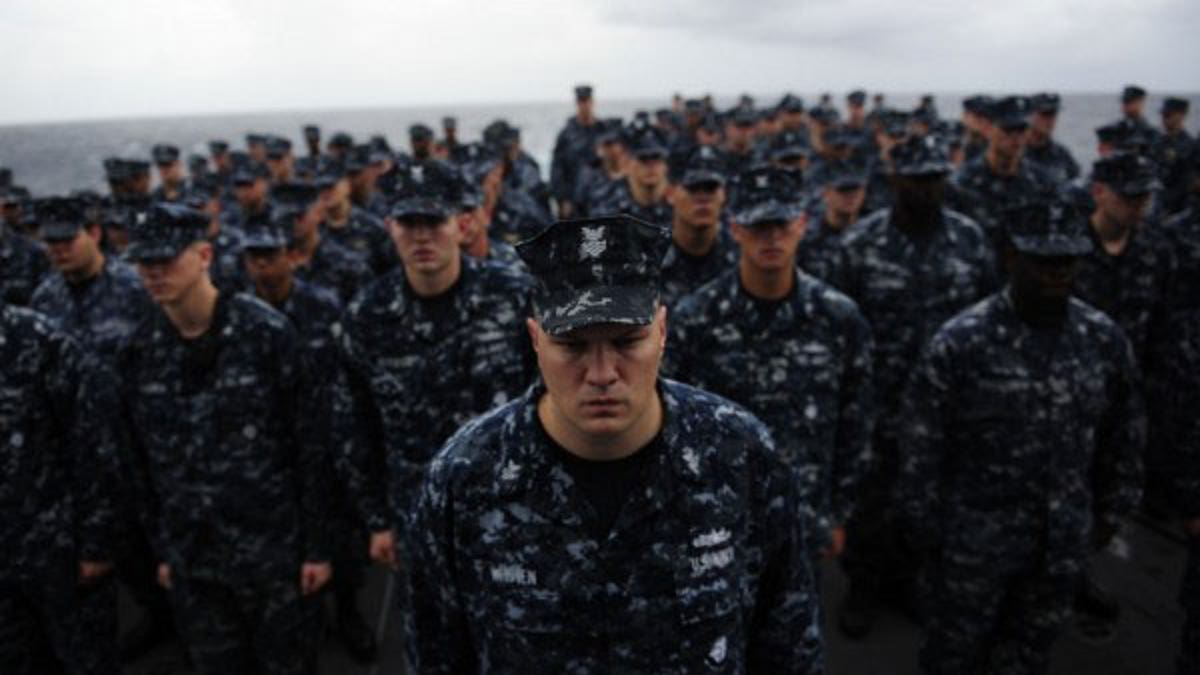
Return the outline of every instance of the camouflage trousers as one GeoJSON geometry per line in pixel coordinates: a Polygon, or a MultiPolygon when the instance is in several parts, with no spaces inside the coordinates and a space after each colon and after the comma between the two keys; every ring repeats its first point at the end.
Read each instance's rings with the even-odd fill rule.
{"type": "Polygon", "coordinates": [[[1064,565],[1054,571],[1047,569],[1038,554],[1010,556],[1008,550],[998,548],[993,551],[946,550],[926,571],[930,593],[924,639],[920,651],[920,663],[926,675],[1032,675],[1046,672],[1051,646],[1070,617],[1074,598],[1083,576],[1079,565],[1064,565]]]}
{"type": "Polygon", "coordinates": [[[0,673],[7,675],[42,675],[46,673],[64,672],[69,675],[116,675],[120,671],[117,653],[117,603],[115,582],[111,575],[91,585],[81,587],[77,581],[78,568],[75,560],[61,560],[42,567],[37,578],[20,582],[0,581],[0,673]]]}
{"type": "Polygon", "coordinates": [[[222,582],[189,578],[173,578],[170,593],[176,623],[197,671],[205,675],[267,674],[272,675],[306,675],[314,672],[321,628],[319,595],[305,597],[300,594],[298,569],[296,577],[291,579],[233,585],[222,582]]]}
{"type": "Polygon", "coordinates": [[[1188,551],[1180,592],[1179,601],[1185,612],[1185,618],[1182,633],[1181,646],[1177,671],[1181,675],[1200,675],[1200,537],[1190,537],[1188,551]]]}

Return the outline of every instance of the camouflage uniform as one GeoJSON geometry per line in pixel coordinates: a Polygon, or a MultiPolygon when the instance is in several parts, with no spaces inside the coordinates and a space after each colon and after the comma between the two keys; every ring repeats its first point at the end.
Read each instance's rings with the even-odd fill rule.
{"type": "Polygon", "coordinates": [[[533,368],[523,321],[528,315],[529,278],[513,268],[463,256],[461,278],[447,294],[429,301],[414,294],[401,269],[381,278],[365,288],[347,310],[339,343],[348,374],[334,386],[338,464],[371,532],[397,527],[401,533],[428,461],[439,446],[467,420],[511,399],[528,385],[533,368]]]}
{"type": "Polygon", "coordinates": [[[572,201],[576,184],[580,169],[594,161],[596,139],[605,126],[598,121],[588,126],[581,124],[577,117],[571,116],[557,136],[553,151],[550,172],[550,192],[559,203],[572,201]]]}
{"type": "Polygon", "coordinates": [[[328,463],[324,449],[305,425],[305,371],[296,334],[284,316],[250,295],[220,293],[210,329],[200,338],[184,340],[161,311],[147,319],[133,337],[119,364],[124,377],[123,405],[132,440],[129,464],[142,501],[144,523],[160,560],[170,565],[176,621],[199,671],[207,673],[246,672],[301,673],[315,654],[318,619],[315,597],[302,597],[298,578],[302,563],[328,560],[326,527],[328,463]]]}
{"type": "Polygon", "coordinates": [[[725,271],[737,265],[739,250],[726,225],[718,223],[719,230],[712,249],[705,255],[699,257],[690,255],[673,243],[663,258],[660,295],[662,303],[669,308],[674,307],[681,298],[721,275],[725,271]]]}
{"type": "Polygon", "coordinates": [[[623,214],[632,216],[644,221],[667,227],[672,223],[672,210],[669,204],[663,201],[647,205],[640,204],[634,200],[627,177],[607,183],[602,189],[592,192],[588,197],[588,201],[583,208],[583,213],[592,216],[623,214]]]}
{"type": "Polygon", "coordinates": [[[852,512],[859,481],[869,465],[873,398],[870,358],[871,342],[868,326],[851,299],[798,270],[792,294],[778,303],[753,299],[741,286],[737,269],[731,269],[679,302],[670,321],[670,339],[664,360],[664,374],[739,402],[767,424],[784,459],[798,472],[806,515],[817,530],[810,543],[825,549],[830,528],[844,524],[852,512]]]}
{"type": "Polygon", "coordinates": [[[1,452],[6,464],[0,486],[0,538],[5,552],[0,564],[0,671],[23,675],[64,669],[68,673],[116,673],[116,592],[110,575],[86,587],[78,584],[79,561],[109,561],[113,512],[109,490],[116,475],[115,454],[118,445],[115,430],[107,420],[116,403],[110,382],[65,333],[56,330],[43,315],[0,302],[0,403],[1,452]],[[58,666],[37,662],[36,645],[48,644],[58,666]]]}
{"type": "Polygon", "coordinates": [[[897,492],[908,525],[925,548],[932,579],[931,611],[920,662],[930,675],[984,672],[1044,673],[1051,644],[1067,618],[1084,572],[1094,530],[1112,531],[1138,500],[1146,418],[1130,343],[1111,320],[1083,302],[1070,300],[1063,326],[1053,331],[1036,331],[1018,317],[1007,289],[961,313],[942,327],[929,345],[904,401],[901,472],[897,492]]]}
{"type": "Polygon", "coordinates": [[[35,289],[49,271],[50,263],[41,244],[0,224],[0,299],[9,304],[21,306],[28,305],[35,289]]]}
{"type": "Polygon", "coordinates": [[[848,529],[847,551],[842,559],[849,574],[870,586],[892,576],[903,576],[914,564],[903,551],[895,523],[896,513],[889,493],[897,469],[895,443],[901,417],[900,407],[903,388],[922,349],[943,322],[993,290],[996,265],[981,229],[965,216],[943,208],[941,224],[922,242],[898,230],[891,222],[891,210],[882,210],[858,222],[845,241],[847,267],[845,291],[856,303],[871,327],[877,420],[873,444],[874,462],[862,484],[857,512],[848,529]]]}
{"type": "Polygon", "coordinates": [[[844,244],[845,239],[856,225],[852,224],[840,231],[833,229],[823,214],[814,217],[810,216],[806,231],[796,253],[798,266],[805,272],[835,288],[844,289],[847,283],[845,277],[847,266],[844,244]]]}
{"type": "Polygon", "coordinates": [[[356,293],[371,281],[372,274],[365,259],[339,244],[334,239],[323,236],[307,264],[295,268],[294,273],[297,278],[333,290],[343,303],[348,303],[356,293]]]}
{"type": "Polygon", "coordinates": [[[489,225],[489,233],[502,240],[513,243],[532,236],[550,224],[552,220],[549,213],[530,195],[520,191],[505,189],[500,195],[489,225]]]}
{"type": "Polygon", "coordinates": [[[620,672],[724,672],[819,673],[824,671],[819,611],[794,481],[776,454],[767,429],[743,409],[718,397],[666,379],[658,383],[666,417],[658,451],[647,458],[642,490],[633,491],[606,539],[595,539],[584,524],[588,514],[574,484],[539,423],[536,410],[542,390],[536,386],[519,399],[471,423],[452,438],[433,462],[418,505],[413,542],[414,607],[407,646],[416,672],[563,673],[620,672]]]}
{"type": "Polygon", "coordinates": [[[1057,186],[1077,179],[1080,175],[1080,167],[1067,148],[1051,138],[1047,143],[1040,146],[1029,144],[1025,148],[1024,157],[1038,168],[1044,177],[1057,186]]]}
{"type": "Polygon", "coordinates": [[[382,275],[396,268],[400,264],[395,245],[382,220],[371,213],[358,207],[352,207],[348,222],[343,227],[330,227],[326,221],[321,227],[322,236],[334,241],[365,259],[370,270],[374,276],[382,275]]]}
{"type": "Polygon", "coordinates": [[[243,244],[243,232],[238,228],[222,223],[220,230],[215,237],[210,239],[213,249],[213,259],[209,269],[211,279],[218,288],[230,292],[245,291],[249,283],[242,260],[243,244]]]}
{"type": "Polygon", "coordinates": [[[1001,250],[1004,235],[1000,218],[1004,210],[1018,204],[1031,201],[1042,197],[1055,187],[1031,160],[1022,158],[1016,174],[1012,176],[997,176],[989,166],[985,154],[964,163],[947,186],[947,205],[973,219],[982,228],[995,256],[1001,250]]]}
{"type": "Polygon", "coordinates": [[[62,274],[50,274],[38,287],[31,300],[31,308],[46,315],[57,324],[58,328],[69,333],[91,352],[99,356],[110,366],[120,348],[153,306],[135,271],[127,263],[107,257],[99,275],[77,285],[67,281],[62,274]]]}

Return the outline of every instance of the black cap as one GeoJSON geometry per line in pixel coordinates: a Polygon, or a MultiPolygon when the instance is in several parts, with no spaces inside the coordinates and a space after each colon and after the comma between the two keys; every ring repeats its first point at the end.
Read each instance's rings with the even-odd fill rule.
{"type": "Polygon", "coordinates": [[[583,84],[575,86],[574,90],[575,96],[577,101],[581,101],[591,99],[593,95],[593,89],[591,85],[583,84]]]}
{"type": "Polygon", "coordinates": [[[669,152],[667,146],[663,139],[660,131],[643,120],[635,119],[626,129],[626,143],[630,152],[635,158],[643,160],[668,157],[669,152]]]}
{"type": "Polygon", "coordinates": [[[810,148],[804,136],[796,131],[784,131],[774,136],[769,147],[769,158],[773,161],[783,161],[807,157],[810,153],[810,148]]]}
{"type": "Polygon", "coordinates": [[[1187,113],[1190,106],[1189,100],[1184,98],[1174,97],[1168,97],[1163,100],[1161,108],[1161,113],[1167,113],[1178,112],[1187,113]]]}
{"type": "Polygon", "coordinates": [[[316,177],[313,184],[320,190],[325,190],[331,188],[340,180],[346,176],[346,171],[343,162],[327,157],[322,157],[315,168],[316,177]]]}
{"type": "Polygon", "coordinates": [[[606,143],[623,142],[624,138],[624,125],[621,117],[603,119],[599,123],[599,130],[596,135],[596,142],[601,144],[606,143]]]}
{"type": "Polygon", "coordinates": [[[64,241],[74,239],[81,227],[84,219],[84,204],[82,200],[70,197],[48,197],[34,201],[34,207],[35,217],[41,229],[43,239],[50,241],[64,241]]]}
{"type": "Polygon", "coordinates": [[[251,132],[245,135],[245,141],[248,148],[256,145],[264,145],[268,137],[264,134],[251,132]]]}
{"type": "Polygon", "coordinates": [[[266,143],[266,156],[270,159],[281,159],[292,151],[292,144],[289,139],[279,136],[268,136],[266,143]]]}
{"type": "Polygon", "coordinates": [[[1119,152],[1096,161],[1093,165],[1093,181],[1107,185],[1120,194],[1130,196],[1146,194],[1161,189],[1162,185],[1157,176],[1157,167],[1153,161],[1141,154],[1125,152],[1119,152]]]}
{"type": "Polygon", "coordinates": [[[850,92],[847,96],[847,102],[852,105],[861,106],[865,104],[866,96],[866,91],[859,89],[850,92]]]}
{"type": "Polygon", "coordinates": [[[345,132],[335,132],[328,142],[329,147],[347,149],[353,147],[354,141],[352,136],[345,132]]]}
{"type": "Polygon", "coordinates": [[[303,126],[302,131],[304,138],[309,141],[319,141],[321,136],[321,130],[319,126],[314,124],[308,124],[303,126]]]}
{"type": "Polygon", "coordinates": [[[128,258],[135,262],[173,259],[192,243],[206,239],[210,220],[209,215],[182,205],[158,201],[151,206],[144,219],[132,229],[129,246],[126,252],[128,258]]]}
{"type": "Polygon", "coordinates": [[[1119,150],[1141,151],[1149,147],[1154,140],[1141,125],[1127,118],[1123,118],[1116,122],[1099,127],[1095,131],[1098,140],[1102,143],[1108,144],[1119,150]]]}
{"type": "Polygon", "coordinates": [[[560,336],[584,327],[603,324],[647,325],[653,322],[657,308],[662,260],[671,243],[669,230],[626,215],[556,222],[534,237],[518,244],[516,249],[535,279],[533,302],[535,316],[542,329],[551,335],[560,336]]]}
{"type": "Polygon", "coordinates": [[[202,174],[208,172],[208,158],[202,155],[196,154],[189,154],[187,161],[187,165],[191,173],[196,174],[202,174]]]}
{"type": "Polygon", "coordinates": [[[180,151],[177,146],[164,144],[158,144],[153,146],[151,152],[154,163],[158,165],[165,165],[170,164],[178,160],[180,156],[180,151]]]}
{"type": "Polygon", "coordinates": [[[432,140],[434,134],[431,128],[424,124],[420,123],[416,123],[409,127],[409,136],[412,141],[419,142],[432,140]]]}
{"type": "Polygon", "coordinates": [[[908,134],[909,114],[903,111],[890,109],[884,109],[879,115],[880,124],[884,133],[893,138],[903,138],[908,134]]]}
{"type": "Polygon", "coordinates": [[[861,163],[850,161],[843,162],[833,162],[827,165],[823,177],[825,186],[837,190],[846,190],[864,187],[868,181],[866,170],[861,163]]]}
{"type": "Polygon", "coordinates": [[[1137,85],[1126,85],[1122,91],[1121,102],[1126,103],[1139,99],[1145,98],[1147,94],[1145,89],[1137,85]]]}
{"type": "Polygon", "coordinates": [[[297,181],[289,181],[274,185],[270,192],[270,199],[274,206],[294,207],[298,210],[305,210],[318,200],[320,190],[314,185],[297,181]]]}
{"type": "Polygon", "coordinates": [[[496,146],[480,143],[468,143],[456,146],[451,154],[451,161],[459,167],[465,179],[472,184],[481,182],[484,176],[502,161],[496,146]]]}
{"type": "Polygon", "coordinates": [[[802,180],[799,173],[765,164],[759,164],[741,173],[737,180],[736,200],[732,207],[735,221],[741,226],[748,227],[790,221],[800,216],[804,211],[804,203],[802,195],[802,180]]]}
{"type": "Polygon", "coordinates": [[[440,219],[448,218],[459,211],[462,199],[463,178],[453,166],[436,161],[415,162],[396,171],[393,190],[395,199],[390,212],[391,217],[398,219],[417,216],[427,216],[440,219]]]}
{"type": "Polygon", "coordinates": [[[670,181],[687,188],[705,184],[725,185],[727,178],[727,166],[725,158],[716,147],[700,145],[694,148],[685,155],[673,162],[670,168],[670,181]]]}
{"type": "Polygon", "coordinates": [[[992,97],[981,94],[976,94],[963,99],[962,104],[963,109],[970,113],[981,115],[986,115],[993,102],[992,97]]]}
{"type": "Polygon", "coordinates": [[[684,104],[685,112],[693,114],[703,114],[707,111],[707,107],[703,99],[690,98],[686,100],[684,104]]]}
{"type": "Polygon", "coordinates": [[[782,112],[795,113],[803,113],[805,108],[803,99],[790,93],[785,94],[777,106],[777,109],[782,112]]]}
{"type": "Polygon", "coordinates": [[[1051,198],[1024,203],[1003,211],[1003,220],[1009,240],[1017,251],[1030,255],[1045,257],[1077,257],[1086,255],[1092,250],[1093,244],[1087,232],[1087,218],[1072,203],[1056,198],[1051,198]]]}
{"type": "Polygon", "coordinates": [[[483,142],[492,146],[498,149],[507,149],[520,142],[520,133],[519,129],[511,125],[505,119],[496,119],[485,127],[482,133],[483,142]]]}
{"type": "Polygon", "coordinates": [[[945,144],[935,135],[928,135],[923,137],[913,136],[893,147],[891,153],[894,174],[902,176],[915,176],[948,175],[953,169],[945,144]]]}
{"type": "Polygon", "coordinates": [[[444,130],[457,130],[457,121],[456,117],[450,116],[446,116],[442,118],[442,126],[444,130]]]}
{"type": "Polygon", "coordinates": [[[222,155],[229,151],[229,143],[224,140],[212,140],[208,142],[208,147],[210,155],[222,155]]]}
{"type": "Polygon", "coordinates": [[[831,106],[825,105],[820,105],[809,110],[809,115],[811,119],[823,124],[831,124],[835,123],[839,120],[840,116],[837,110],[831,106]]]}
{"type": "Polygon", "coordinates": [[[290,242],[290,230],[292,222],[277,209],[273,214],[255,214],[246,219],[242,229],[243,233],[242,244],[243,249],[279,249],[286,248],[290,242]]]}
{"type": "Polygon", "coordinates": [[[1061,98],[1058,93],[1042,92],[1033,95],[1030,99],[1030,106],[1033,112],[1048,113],[1059,113],[1061,106],[1061,98]]]}
{"type": "Polygon", "coordinates": [[[1013,130],[1028,127],[1028,116],[1030,112],[1030,101],[1028,97],[1022,96],[1007,96],[996,100],[989,106],[986,115],[993,125],[1006,130],[1013,130]]]}
{"type": "Polygon", "coordinates": [[[247,185],[251,184],[260,178],[264,179],[269,177],[270,173],[267,167],[262,163],[251,161],[245,161],[236,166],[232,174],[231,178],[233,185],[247,185]]]}

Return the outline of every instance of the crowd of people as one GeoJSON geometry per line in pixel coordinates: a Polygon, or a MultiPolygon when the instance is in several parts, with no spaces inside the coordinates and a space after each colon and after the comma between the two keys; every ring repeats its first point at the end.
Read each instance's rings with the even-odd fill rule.
{"type": "Polygon", "coordinates": [[[1184,529],[1188,541],[1178,673],[1200,673],[1200,240],[1200,148],[1186,132],[1187,99],[1165,98],[1158,128],[1144,118],[1145,90],[1125,87],[1118,120],[1095,130],[1099,159],[1083,169],[1053,136],[1061,101],[1056,93],[966,97],[958,120],[941,115],[930,97],[902,112],[861,91],[809,105],[791,93],[770,106],[746,96],[724,111],[705,96],[621,119],[598,116],[591,86],[580,85],[546,173],[522,147],[520,129],[498,119],[475,142],[458,138],[456,119],[410,127],[407,151],[306,125],[301,148],[282,135],[247,133],[243,150],[214,138],[206,158],[156,144],[151,157],[104,160],[109,192],[33,197],[0,168],[0,542],[0,672],[112,673],[177,635],[200,673],[311,673],[327,616],[349,655],[366,664],[379,650],[357,604],[367,564],[391,568],[411,672],[825,672],[824,630],[862,639],[885,606],[908,613],[924,627],[919,667],[928,674],[1045,673],[1052,645],[1074,612],[1111,632],[1121,607],[1089,574],[1089,558],[1112,541],[1134,510],[1184,529]],[[819,565],[835,559],[850,580],[835,617],[820,617],[819,565]],[[118,637],[117,584],[131,593],[138,618],[118,637]]]}

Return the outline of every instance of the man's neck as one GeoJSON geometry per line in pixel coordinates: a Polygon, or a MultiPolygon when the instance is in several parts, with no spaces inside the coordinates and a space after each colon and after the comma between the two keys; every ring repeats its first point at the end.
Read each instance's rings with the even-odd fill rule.
{"type": "Polygon", "coordinates": [[[543,394],[538,402],[537,411],[542,427],[554,442],[573,455],[587,460],[606,461],[621,459],[632,455],[649,444],[662,429],[664,421],[661,399],[656,388],[652,399],[643,413],[625,432],[613,435],[594,436],[584,433],[567,420],[548,392],[543,394]]]}
{"type": "Polygon", "coordinates": [[[460,278],[462,267],[461,253],[452,258],[451,263],[444,268],[433,273],[411,272],[409,267],[404,268],[407,281],[418,297],[427,298],[439,296],[451,289],[460,278]]]}
{"type": "Polygon", "coordinates": [[[1002,176],[1015,176],[1018,171],[1021,156],[1019,153],[1011,155],[1002,155],[989,147],[985,157],[988,167],[994,174],[1002,176]]]}
{"type": "Polygon", "coordinates": [[[72,285],[79,285],[87,282],[99,276],[103,270],[106,259],[102,252],[97,252],[90,264],[83,268],[69,272],[64,272],[64,277],[67,282],[72,285]]]}
{"type": "Polygon", "coordinates": [[[685,253],[694,257],[702,257],[707,255],[714,249],[719,229],[719,224],[710,224],[702,226],[694,226],[676,218],[673,223],[672,230],[672,237],[676,246],[685,253]]]}
{"type": "Polygon", "coordinates": [[[651,206],[661,202],[664,198],[666,187],[666,183],[650,186],[636,181],[630,180],[629,183],[630,192],[634,202],[642,206],[651,206]]]}
{"type": "Polygon", "coordinates": [[[280,283],[272,285],[260,284],[255,284],[255,291],[258,296],[273,306],[278,307],[284,304],[290,295],[294,286],[293,278],[289,273],[280,283]]]}
{"type": "Polygon", "coordinates": [[[350,203],[339,203],[335,206],[331,206],[326,212],[326,224],[330,227],[336,229],[340,229],[348,224],[352,209],[350,203]]]}
{"type": "Polygon", "coordinates": [[[1133,229],[1105,216],[1101,211],[1097,209],[1090,219],[1092,228],[1106,253],[1113,256],[1120,255],[1128,245],[1133,229]]]}
{"type": "Polygon", "coordinates": [[[792,290],[795,284],[795,260],[794,255],[788,258],[788,264],[778,269],[764,269],[753,266],[744,256],[739,263],[739,279],[744,290],[750,296],[760,300],[779,300],[785,298],[792,290]]]}
{"type": "Polygon", "coordinates": [[[186,340],[199,337],[208,331],[212,322],[219,293],[206,273],[188,292],[176,302],[163,305],[163,310],[174,327],[186,340]]]}

